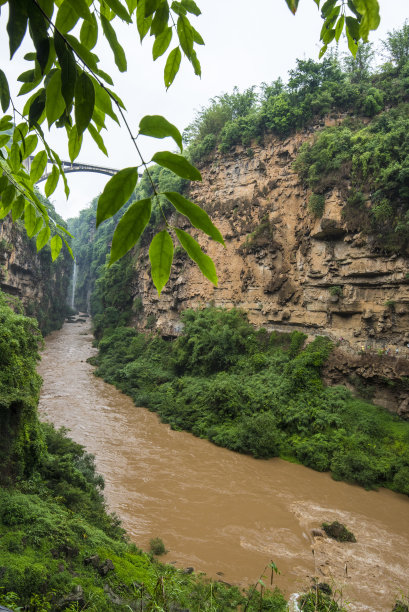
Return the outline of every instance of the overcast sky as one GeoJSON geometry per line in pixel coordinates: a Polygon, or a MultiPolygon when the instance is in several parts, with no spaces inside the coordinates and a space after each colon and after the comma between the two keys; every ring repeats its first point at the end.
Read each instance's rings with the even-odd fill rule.
{"type": "MultiPolygon", "coordinates": [[[[151,57],[151,42],[147,36],[141,47],[135,25],[122,24],[118,29],[118,37],[126,52],[128,61],[128,72],[120,75],[113,62],[110,50],[106,44],[99,44],[94,50],[101,59],[101,67],[113,76],[115,90],[125,103],[129,123],[136,134],[140,118],[146,114],[162,114],[182,131],[193,119],[197,110],[206,105],[209,99],[224,92],[230,92],[236,84],[240,90],[282,77],[286,81],[288,70],[294,67],[296,58],[317,58],[320,47],[319,34],[322,23],[313,0],[303,0],[295,18],[282,0],[204,0],[197,0],[203,14],[194,20],[194,25],[204,38],[206,45],[197,49],[202,68],[202,79],[196,78],[189,63],[183,59],[180,71],[170,89],[166,93],[163,82],[163,57],[153,63],[151,57]]],[[[118,169],[139,164],[135,150],[124,128],[119,128],[109,118],[107,124],[108,130],[103,135],[109,154],[109,159],[101,153],[90,137],[86,136],[78,161],[118,169]]],[[[74,173],[67,176],[71,190],[69,201],[65,199],[61,185],[50,198],[63,218],[74,216],[102,191],[109,177],[95,174],[74,173]]],[[[381,0],[381,25],[371,38],[375,45],[392,29],[400,28],[409,15],[409,0],[381,0]]],[[[5,31],[6,15],[3,11],[0,22],[0,47],[2,66],[8,77],[14,97],[18,88],[13,83],[21,72],[28,69],[28,64],[22,59],[27,47],[20,49],[16,54],[16,61],[8,63],[7,35],[5,31]]],[[[174,149],[173,141],[157,140],[143,137],[138,140],[146,160],[151,158],[155,150],[174,149]]],[[[63,159],[69,159],[64,134],[53,127],[48,137],[52,145],[63,159]]],[[[341,42],[340,51],[346,51],[345,42],[341,42]]],[[[19,109],[24,105],[17,98],[19,109]]]]}

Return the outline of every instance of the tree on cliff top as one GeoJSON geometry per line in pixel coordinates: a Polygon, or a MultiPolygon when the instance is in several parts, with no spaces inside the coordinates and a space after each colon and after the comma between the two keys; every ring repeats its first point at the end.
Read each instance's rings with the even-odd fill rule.
{"type": "MultiPolygon", "coordinates": [[[[202,13],[194,0],[173,1],[170,6],[166,0],[106,0],[0,0],[0,6],[8,5],[9,14],[7,26],[11,60],[25,37],[27,28],[34,48],[24,56],[30,67],[17,78],[22,84],[18,95],[29,96],[20,112],[11,97],[5,71],[0,69],[0,103],[5,114],[0,120],[0,219],[10,213],[14,221],[23,216],[28,237],[35,237],[38,250],[50,243],[52,258],[57,258],[64,242],[70,253],[69,234],[63,226],[53,222],[36,192],[35,184],[41,178],[48,162],[53,166],[44,188],[47,197],[53,193],[61,176],[68,198],[69,189],[59,156],[48,144],[41,126],[46,119],[49,127],[65,128],[70,159],[75,160],[81,149],[84,133],[88,132],[102,151],[108,155],[101,133],[108,118],[124,125],[134,145],[139,163],[121,170],[109,180],[98,202],[97,225],[114,215],[128,200],[133,192],[141,169],[147,172],[152,184],[153,196],[133,203],[120,220],[113,236],[110,264],[120,258],[136,243],[150,219],[153,199],[161,205],[160,195],[171,203],[178,212],[188,217],[192,225],[223,245],[223,238],[206,213],[200,207],[173,191],[160,194],[149,173],[148,163],[153,162],[188,180],[201,180],[200,172],[183,156],[181,134],[177,128],[160,115],[145,116],[140,122],[137,137],[129,125],[121,98],[110,88],[114,85],[111,76],[102,69],[94,49],[101,31],[108,42],[119,71],[126,72],[127,56],[118,39],[115,27],[119,22],[136,23],[141,42],[148,33],[153,39],[152,52],[153,60],[167,54],[164,76],[165,88],[170,87],[178,71],[183,56],[191,63],[195,74],[200,76],[201,68],[195,48],[205,43],[191,22],[191,15],[198,16],[202,13]],[[149,162],[145,160],[137,142],[138,134],[159,138],[172,137],[182,154],[163,151],[155,154],[149,162]],[[36,152],[28,172],[23,162],[36,152]],[[11,144],[8,132],[14,128],[11,144]],[[176,38],[176,46],[171,45],[172,38],[176,38]]],[[[320,58],[332,41],[338,41],[345,30],[350,52],[355,56],[360,41],[367,41],[369,33],[380,25],[378,0],[326,0],[320,8],[321,0],[314,0],[323,18],[320,58]]],[[[163,212],[166,228],[155,235],[149,249],[152,278],[159,294],[169,278],[173,255],[174,237],[212,283],[218,284],[214,263],[187,232],[169,225],[163,212]]],[[[285,0],[290,10],[296,12],[300,0],[285,0]]]]}

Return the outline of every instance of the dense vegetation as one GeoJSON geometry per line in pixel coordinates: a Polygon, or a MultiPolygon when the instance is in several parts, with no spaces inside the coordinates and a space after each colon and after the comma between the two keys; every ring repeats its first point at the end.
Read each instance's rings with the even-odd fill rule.
{"type": "Polygon", "coordinates": [[[108,328],[99,343],[98,368],[96,373],[132,397],[136,403],[158,412],[162,419],[176,429],[184,429],[233,450],[261,457],[281,456],[320,471],[330,470],[334,478],[354,482],[366,487],[384,486],[409,495],[409,424],[381,409],[355,397],[344,387],[325,388],[320,375],[321,369],[331,350],[331,343],[325,338],[318,338],[302,349],[306,337],[298,332],[287,334],[268,333],[264,330],[254,331],[241,311],[209,308],[199,311],[187,310],[182,315],[184,329],[182,335],[174,341],[167,341],[154,334],[139,334],[134,328],[120,327],[108,328]]]}
{"type": "Polygon", "coordinates": [[[235,144],[249,148],[254,140],[261,143],[266,134],[274,134],[283,138],[298,129],[313,125],[331,112],[336,116],[347,115],[370,118],[385,109],[408,101],[409,53],[409,24],[405,23],[400,31],[390,32],[383,44],[383,55],[387,62],[373,70],[374,51],[371,44],[360,45],[355,59],[349,56],[342,61],[334,54],[319,62],[309,59],[298,60],[295,68],[289,71],[289,78],[287,84],[279,79],[270,84],[263,84],[258,92],[254,86],[241,93],[236,88],[232,94],[224,94],[213,99],[207,108],[202,108],[184,134],[185,139],[189,146],[189,153],[193,161],[198,161],[217,147],[223,152],[228,152],[235,144]]]}

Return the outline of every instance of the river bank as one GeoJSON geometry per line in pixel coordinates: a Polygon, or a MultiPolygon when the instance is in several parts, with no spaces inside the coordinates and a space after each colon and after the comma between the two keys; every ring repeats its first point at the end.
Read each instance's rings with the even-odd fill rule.
{"type": "Polygon", "coordinates": [[[409,571],[409,499],[382,489],[377,492],[334,481],[327,475],[276,459],[261,461],[220,448],[183,432],[173,431],[149,411],[135,407],[132,400],[93,375],[93,369],[85,360],[95,353],[87,323],[68,325],[48,338],[40,369],[44,382],[40,405],[43,416],[58,426],[68,427],[74,439],[96,455],[97,468],[106,479],[106,494],[110,508],[119,514],[132,539],[139,546],[146,549],[150,538],[160,536],[169,552],[164,560],[180,567],[191,566],[228,582],[250,584],[256,580],[267,563],[273,559],[281,571],[276,583],[288,594],[308,585],[314,575],[342,589],[344,599],[354,602],[350,609],[383,611],[391,608],[397,596],[406,590],[409,571]],[[310,532],[324,521],[343,521],[356,535],[358,544],[341,544],[321,537],[313,539],[310,532]]]}

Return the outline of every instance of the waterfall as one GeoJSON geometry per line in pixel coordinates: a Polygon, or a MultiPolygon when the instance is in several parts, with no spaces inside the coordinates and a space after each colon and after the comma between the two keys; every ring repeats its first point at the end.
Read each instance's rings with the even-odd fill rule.
{"type": "Polygon", "coordinates": [[[72,288],[71,301],[70,305],[72,309],[74,309],[75,297],[75,293],[77,278],[77,267],[76,260],[74,260],[73,272],[72,283],[72,288]]]}

